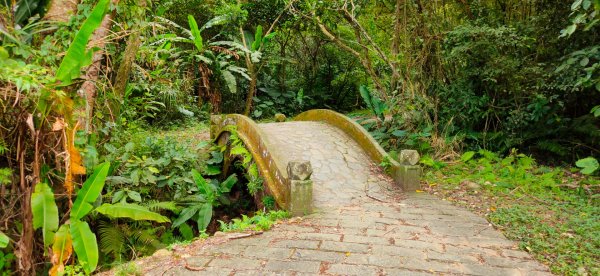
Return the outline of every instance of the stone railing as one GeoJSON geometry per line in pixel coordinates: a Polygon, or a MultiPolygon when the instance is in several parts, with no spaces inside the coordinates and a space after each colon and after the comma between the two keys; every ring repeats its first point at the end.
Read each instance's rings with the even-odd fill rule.
{"type": "Polygon", "coordinates": [[[389,164],[389,172],[397,184],[404,190],[408,192],[413,192],[419,188],[421,169],[418,164],[419,158],[418,152],[411,150],[402,150],[399,157],[400,162],[395,161],[364,128],[354,121],[346,116],[335,111],[324,109],[316,109],[304,112],[298,115],[293,119],[296,121],[318,121],[327,123],[336,127],[343,131],[360,145],[373,161],[379,164],[385,161],[389,164]]]}
{"type": "Polygon", "coordinates": [[[219,143],[225,142],[232,130],[231,126],[235,126],[237,134],[252,155],[262,177],[268,193],[274,197],[279,207],[283,208],[291,212],[294,216],[307,214],[312,212],[312,181],[310,177],[312,173],[310,162],[306,161],[290,162],[286,164],[270,151],[271,144],[267,137],[256,123],[248,117],[237,114],[230,114],[228,115],[215,115],[211,116],[211,138],[219,143]]]}

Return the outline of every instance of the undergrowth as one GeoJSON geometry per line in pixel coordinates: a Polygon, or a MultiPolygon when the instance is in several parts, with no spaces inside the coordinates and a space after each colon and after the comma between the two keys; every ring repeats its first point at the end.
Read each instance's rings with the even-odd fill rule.
{"type": "Polygon", "coordinates": [[[486,215],[491,223],[504,232],[508,238],[518,241],[520,248],[529,252],[537,259],[549,265],[553,273],[565,275],[600,275],[600,266],[597,259],[600,254],[600,182],[598,178],[581,175],[576,169],[554,168],[537,165],[534,159],[513,150],[509,156],[503,158],[489,151],[481,150],[463,154],[461,160],[453,163],[445,163],[425,157],[421,163],[430,168],[425,174],[425,189],[432,193],[441,195],[448,200],[474,209],[486,215]]]}
{"type": "Polygon", "coordinates": [[[237,218],[228,223],[222,222],[224,221],[219,221],[220,225],[220,230],[224,232],[240,232],[248,230],[261,231],[265,231],[270,229],[277,221],[291,217],[288,212],[281,210],[277,211],[270,211],[266,213],[259,211],[254,216],[250,217],[243,215],[241,219],[237,218]]]}

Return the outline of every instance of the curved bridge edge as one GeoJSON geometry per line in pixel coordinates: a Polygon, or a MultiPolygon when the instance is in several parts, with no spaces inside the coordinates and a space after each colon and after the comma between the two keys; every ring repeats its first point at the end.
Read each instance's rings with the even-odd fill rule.
{"type": "Polygon", "coordinates": [[[278,205],[285,209],[289,209],[290,197],[290,190],[287,172],[285,170],[286,166],[272,154],[269,149],[270,144],[267,137],[253,120],[244,115],[236,114],[230,114],[226,115],[211,115],[211,127],[210,134],[212,140],[217,141],[225,133],[231,132],[226,126],[236,126],[238,135],[252,155],[269,191],[274,197],[278,205]]]}
{"type": "Polygon", "coordinates": [[[363,148],[370,158],[378,164],[386,159],[390,164],[390,173],[395,182],[405,191],[414,191],[418,189],[418,184],[414,181],[407,181],[407,168],[390,157],[389,155],[367,131],[355,121],[344,115],[334,111],[326,109],[314,109],[301,113],[294,118],[295,121],[318,121],[327,123],[340,129],[358,143],[361,148],[363,148]]]}

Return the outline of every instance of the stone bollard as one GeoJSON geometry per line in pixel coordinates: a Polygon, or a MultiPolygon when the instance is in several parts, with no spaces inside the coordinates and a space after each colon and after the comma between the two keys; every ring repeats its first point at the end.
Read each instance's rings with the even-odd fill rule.
{"type": "Polygon", "coordinates": [[[287,170],[290,186],[290,196],[288,209],[293,216],[300,216],[310,214],[312,211],[312,201],[313,203],[312,195],[313,183],[310,177],[313,171],[309,161],[292,161],[288,163],[287,170]]]}
{"type": "Polygon", "coordinates": [[[274,118],[276,122],[285,122],[287,118],[286,117],[285,115],[281,113],[278,113],[274,115],[274,118]]]}
{"type": "Polygon", "coordinates": [[[420,158],[419,153],[415,150],[401,150],[399,157],[400,166],[396,174],[402,188],[407,192],[414,192],[420,188],[420,182],[421,168],[418,164],[420,158]]]}

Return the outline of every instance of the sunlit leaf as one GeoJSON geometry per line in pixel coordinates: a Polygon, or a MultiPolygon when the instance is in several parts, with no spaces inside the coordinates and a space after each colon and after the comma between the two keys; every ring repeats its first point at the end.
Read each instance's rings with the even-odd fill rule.
{"type": "Polygon", "coordinates": [[[62,225],[56,233],[54,237],[54,240],[51,253],[51,259],[52,267],[49,272],[49,275],[61,275],[64,270],[64,266],[65,262],[69,259],[73,252],[72,241],[70,232],[69,225],[62,225]]]}
{"type": "Polygon", "coordinates": [[[598,160],[592,157],[588,157],[588,158],[581,159],[576,162],[576,166],[580,168],[582,168],[581,173],[586,174],[591,174],[595,172],[600,166],[598,160]]]}
{"type": "Polygon", "coordinates": [[[205,203],[207,204],[202,205],[198,213],[198,220],[197,220],[199,232],[205,230],[208,226],[212,218],[212,205],[209,203],[205,203]]]}
{"type": "Polygon", "coordinates": [[[464,162],[465,162],[472,159],[474,157],[475,153],[474,151],[467,151],[469,152],[465,152],[461,157],[461,161],[464,162]]]}
{"type": "Polygon", "coordinates": [[[110,162],[105,162],[99,166],[89,178],[84,182],[83,187],[78,191],[76,199],[71,210],[70,218],[78,220],[82,218],[87,214],[93,209],[92,205],[100,195],[105,183],[106,176],[110,167],[110,162]]]}
{"type": "Polygon", "coordinates": [[[99,27],[103,19],[108,8],[109,0],[99,0],[98,2],[90,14],[86,18],[69,47],[56,73],[56,78],[63,83],[61,85],[67,85],[71,84],[73,80],[79,77],[83,58],[87,55],[86,50],[88,41],[93,32],[99,27]]]}
{"type": "Polygon", "coordinates": [[[108,204],[106,203],[95,209],[97,212],[114,218],[127,218],[135,220],[146,220],[160,222],[160,223],[167,222],[171,222],[168,218],[157,213],[151,211],[146,207],[135,204],[130,204],[126,203],[120,204],[108,204]]]}
{"type": "Polygon", "coordinates": [[[0,248],[6,248],[8,245],[10,239],[9,238],[7,235],[0,231],[0,248]]]}
{"type": "Polygon", "coordinates": [[[197,213],[200,208],[199,206],[189,206],[191,207],[184,208],[181,212],[178,218],[173,221],[172,228],[175,228],[179,226],[183,223],[184,223],[191,218],[197,213]]]}
{"type": "Polygon", "coordinates": [[[89,274],[95,270],[97,266],[98,262],[99,255],[97,241],[95,234],[91,230],[87,222],[83,222],[78,220],[72,220],[71,223],[70,232],[72,240],[74,250],[77,256],[78,261],[83,268],[86,273],[89,274]]]}
{"type": "Polygon", "coordinates": [[[203,49],[203,39],[201,36],[201,34],[196,21],[192,15],[188,15],[188,21],[190,29],[192,35],[192,39],[195,46],[198,51],[202,51],[203,49]]]}
{"type": "Polygon", "coordinates": [[[35,190],[31,197],[31,205],[33,216],[33,221],[34,229],[42,228],[42,233],[45,247],[51,245],[54,239],[54,233],[58,228],[59,223],[58,210],[54,197],[54,193],[47,183],[39,183],[35,186],[35,190]]]}

